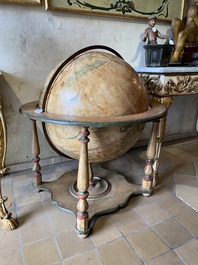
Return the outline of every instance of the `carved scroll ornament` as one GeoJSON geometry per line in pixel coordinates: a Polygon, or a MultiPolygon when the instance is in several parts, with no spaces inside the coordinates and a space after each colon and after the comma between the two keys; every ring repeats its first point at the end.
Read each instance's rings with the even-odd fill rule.
{"type": "Polygon", "coordinates": [[[153,75],[145,74],[140,74],[140,77],[146,88],[148,93],[153,95],[166,96],[176,95],[189,94],[198,94],[198,76],[184,75],[182,75],[170,78],[170,76],[153,75]]]}
{"type": "Polygon", "coordinates": [[[160,75],[155,76],[151,76],[146,74],[141,74],[140,77],[146,88],[149,94],[155,94],[156,91],[159,92],[163,89],[163,85],[160,79],[160,75]]]}
{"type": "Polygon", "coordinates": [[[194,77],[193,77],[189,75],[185,75],[183,76],[178,76],[177,75],[176,80],[170,79],[166,82],[165,87],[164,85],[165,94],[197,94],[198,92],[198,76],[194,77]]]}

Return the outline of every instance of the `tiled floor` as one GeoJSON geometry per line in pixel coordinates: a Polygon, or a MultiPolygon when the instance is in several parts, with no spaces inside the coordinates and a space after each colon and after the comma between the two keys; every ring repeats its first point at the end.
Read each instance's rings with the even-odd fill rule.
{"type": "MultiPolygon", "coordinates": [[[[3,195],[10,197],[7,204],[14,217],[18,218],[20,224],[17,230],[9,231],[3,231],[0,227],[0,264],[5,265],[11,264],[16,265],[20,264],[31,265],[71,264],[110,265],[134,265],[138,264],[159,265],[177,265],[181,264],[198,265],[198,259],[198,209],[198,139],[192,139],[187,141],[167,144],[162,148],[159,185],[155,189],[154,194],[149,197],[140,196],[133,198],[128,206],[117,213],[103,217],[97,221],[91,236],[83,240],[78,237],[74,231],[75,217],[68,213],[61,211],[52,204],[49,193],[45,192],[36,192],[32,186],[32,171],[26,171],[9,174],[2,180],[3,195]]],[[[105,168],[113,169],[119,173],[123,173],[129,178],[140,183],[144,165],[145,155],[145,148],[136,148],[119,158],[101,165],[105,168]]],[[[69,171],[77,166],[76,160],[41,168],[45,179],[55,179],[60,176],[67,170],[69,171]]]]}

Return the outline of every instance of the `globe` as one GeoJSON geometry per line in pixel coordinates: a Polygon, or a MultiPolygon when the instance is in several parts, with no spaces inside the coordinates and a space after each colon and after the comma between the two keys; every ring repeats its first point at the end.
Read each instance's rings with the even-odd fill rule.
{"type": "MultiPolygon", "coordinates": [[[[63,62],[53,69],[47,78],[40,95],[39,102],[39,107],[49,113],[54,114],[87,117],[94,117],[97,121],[99,117],[114,117],[126,115],[131,115],[144,112],[148,110],[148,99],[146,91],[137,74],[131,66],[121,58],[107,51],[88,51],[81,53],[74,58],[63,62]]],[[[130,149],[137,141],[144,128],[145,124],[140,123],[124,127],[102,127],[90,127],[88,150],[89,162],[95,162],[106,161],[120,156],[130,149]]],[[[44,130],[48,140],[53,149],[61,155],[75,159],[79,159],[79,152],[81,145],[79,138],[80,127],[63,125],[50,123],[44,123],[44,130]]]]}

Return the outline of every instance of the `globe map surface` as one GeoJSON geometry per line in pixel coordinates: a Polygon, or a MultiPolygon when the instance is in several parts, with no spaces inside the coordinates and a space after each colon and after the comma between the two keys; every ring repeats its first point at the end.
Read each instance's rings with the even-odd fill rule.
{"type": "MultiPolygon", "coordinates": [[[[82,54],[65,64],[61,69],[57,70],[60,65],[55,68],[48,76],[41,92],[39,103],[40,108],[45,107],[45,111],[51,113],[56,114],[87,117],[103,117],[113,117],[134,114],[144,112],[148,110],[148,99],[146,91],[137,74],[131,66],[121,58],[107,52],[95,51],[91,51],[82,54]],[[55,79],[51,80],[55,73],[55,79]]],[[[145,124],[140,123],[127,127],[114,127],[89,128],[90,133],[89,137],[88,152],[90,162],[97,162],[109,160],[118,157],[127,151],[135,144],[144,128],[145,124]]],[[[79,152],[81,145],[79,138],[80,127],[45,123],[45,129],[51,146],[63,156],[68,156],[75,159],[79,159],[79,152]]]]}

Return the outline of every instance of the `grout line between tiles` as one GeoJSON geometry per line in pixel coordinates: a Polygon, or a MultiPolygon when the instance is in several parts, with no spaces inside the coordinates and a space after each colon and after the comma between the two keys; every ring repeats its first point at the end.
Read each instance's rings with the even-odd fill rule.
{"type": "Polygon", "coordinates": [[[55,234],[52,226],[51,223],[50,219],[48,214],[43,200],[41,196],[40,194],[40,196],[41,200],[45,210],[47,220],[48,220],[50,227],[50,228],[52,232],[53,238],[58,252],[60,259],[61,263],[62,262],[64,261],[62,256],[61,253],[60,249],[58,245],[58,242],[57,242],[55,234]]]}
{"type": "MultiPolygon", "coordinates": [[[[18,232],[18,238],[19,244],[18,244],[20,255],[21,265],[24,265],[23,254],[22,246],[21,241],[20,226],[20,225],[19,223],[17,228],[18,232]]],[[[18,222],[18,216],[16,203],[14,191],[13,183],[13,179],[11,176],[11,182],[12,188],[13,198],[14,198],[13,200],[15,213],[16,215],[16,219],[18,222]]]]}

